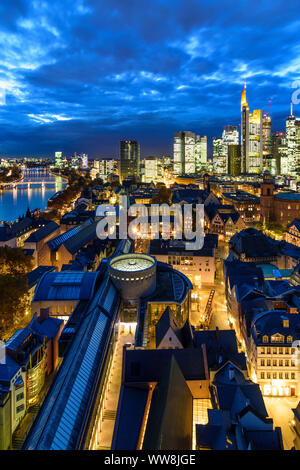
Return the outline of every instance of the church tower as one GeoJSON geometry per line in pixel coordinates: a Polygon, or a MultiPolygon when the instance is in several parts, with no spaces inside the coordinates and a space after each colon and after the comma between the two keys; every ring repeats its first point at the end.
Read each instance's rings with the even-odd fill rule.
{"type": "Polygon", "coordinates": [[[273,220],[274,204],[274,186],[273,179],[269,171],[267,169],[263,175],[263,181],[261,185],[260,207],[260,211],[261,223],[268,223],[273,220]]]}

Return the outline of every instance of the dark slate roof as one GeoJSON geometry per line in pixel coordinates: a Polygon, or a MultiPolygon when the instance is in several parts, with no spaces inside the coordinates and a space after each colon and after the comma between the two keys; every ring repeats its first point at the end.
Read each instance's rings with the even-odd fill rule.
{"type": "Polygon", "coordinates": [[[48,236],[57,229],[59,228],[59,225],[53,221],[50,221],[49,223],[32,233],[26,241],[27,242],[38,242],[42,240],[46,237],[48,236]]]}
{"type": "Polygon", "coordinates": [[[262,269],[257,267],[255,263],[248,263],[237,260],[224,260],[224,266],[226,282],[229,278],[230,288],[237,284],[241,284],[245,283],[252,286],[259,288],[263,286],[264,282],[264,278],[262,269]]]}
{"type": "Polygon", "coordinates": [[[67,250],[72,254],[74,254],[87,244],[94,240],[96,237],[96,228],[98,222],[94,222],[93,219],[89,219],[85,222],[79,226],[74,227],[70,230],[47,242],[48,245],[51,251],[57,251],[63,244],[67,250]]]}
{"type": "Polygon", "coordinates": [[[261,430],[249,431],[245,431],[245,436],[250,445],[251,450],[283,450],[283,446],[282,439],[281,429],[277,427],[275,430],[265,431],[267,430],[259,431],[261,430]]]}
{"type": "Polygon", "coordinates": [[[216,369],[220,367],[228,361],[230,361],[237,365],[241,370],[246,370],[246,361],[244,353],[238,353],[236,334],[234,330],[203,330],[203,331],[194,331],[194,342],[196,348],[200,349],[202,344],[205,344],[208,364],[209,369],[216,369]]]}
{"type": "Polygon", "coordinates": [[[50,301],[61,300],[88,300],[93,296],[97,279],[98,279],[99,272],[68,271],[63,271],[59,272],[49,272],[44,274],[37,285],[33,301],[50,300],[50,301]]]}
{"type": "Polygon", "coordinates": [[[190,450],[192,442],[192,416],[193,402],[192,395],[174,356],[170,356],[168,364],[164,370],[159,382],[156,386],[153,393],[143,444],[143,450],[190,450]]]}
{"type": "Polygon", "coordinates": [[[28,280],[28,285],[29,289],[33,287],[41,278],[46,272],[52,271],[56,271],[57,269],[56,267],[52,266],[38,266],[38,267],[26,275],[26,276],[28,280]]]}
{"type": "Polygon", "coordinates": [[[214,257],[214,247],[216,246],[218,238],[213,238],[208,235],[206,235],[204,239],[204,244],[202,248],[198,250],[186,250],[186,243],[182,240],[165,240],[159,239],[155,240],[151,240],[150,245],[149,254],[153,255],[153,256],[161,254],[163,255],[174,254],[172,255],[178,254],[182,255],[191,256],[214,257]]]}
{"type": "Polygon", "coordinates": [[[202,350],[201,349],[197,349],[187,348],[189,349],[168,350],[164,349],[158,350],[126,350],[125,381],[126,383],[139,382],[146,382],[159,381],[169,361],[173,354],[186,380],[196,380],[205,379],[205,373],[202,350]]]}
{"type": "Polygon", "coordinates": [[[48,339],[56,337],[62,324],[64,323],[64,321],[57,318],[50,317],[46,319],[41,323],[39,323],[36,319],[35,321],[32,325],[32,330],[36,333],[43,337],[47,337],[48,339]]]}
{"type": "Polygon", "coordinates": [[[120,392],[118,409],[114,431],[114,434],[111,449],[114,450],[136,450],[137,448],[139,438],[149,392],[148,388],[143,389],[139,388],[129,387],[122,385],[120,392]]]}
{"type": "Polygon", "coordinates": [[[21,220],[10,225],[1,226],[0,229],[0,241],[4,242],[12,239],[21,235],[22,234],[27,232],[31,230],[35,227],[38,227],[39,223],[39,222],[34,219],[27,217],[28,218],[21,219],[21,220]]]}
{"type": "Polygon", "coordinates": [[[271,336],[277,333],[282,334],[286,341],[286,336],[292,336],[293,341],[300,339],[300,314],[288,313],[284,310],[273,310],[259,313],[255,316],[253,320],[251,329],[253,338],[256,344],[262,343],[262,336],[266,335],[270,337],[271,336]],[[283,327],[283,319],[289,319],[289,327],[283,327]]]}
{"type": "Polygon", "coordinates": [[[235,234],[231,239],[230,244],[231,248],[239,255],[244,254],[246,258],[258,258],[274,257],[279,254],[279,242],[267,236],[260,231],[253,228],[249,228],[235,234]]]}

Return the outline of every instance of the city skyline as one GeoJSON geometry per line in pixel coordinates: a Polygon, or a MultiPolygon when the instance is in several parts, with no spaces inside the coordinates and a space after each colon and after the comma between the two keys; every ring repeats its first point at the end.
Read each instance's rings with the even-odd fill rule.
{"type": "MultiPolygon", "coordinates": [[[[12,6],[7,2],[2,2],[2,67],[0,86],[7,98],[0,108],[1,136],[0,156],[51,156],[59,149],[64,155],[85,152],[91,157],[118,157],[120,140],[138,140],[141,145],[141,156],[172,154],[172,138],[175,131],[186,130],[208,136],[208,149],[211,156],[212,137],[220,136],[225,125],[240,126],[239,102],[244,79],[247,78],[247,99],[252,109],[262,109],[268,113],[271,99],[272,132],[284,130],[286,118],[289,114],[293,85],[299,77],[300,63],[296,35],[298,24],[296,20],[297,6],[280,2],[273,6],[264,1],[255,4],[245,1],[243,9],[237,13],[234,3],[229,1],[225,13],[220,2],[190,2],[185,8],[182,2],[169,3],[154,2],[150,7],[134,2],[126,6],[119,1],[111,2],[78,1],[70,7],[68,0],[62,12],[60,2],[44,2],[39,11],[33,2],[20,0],[12,6]],[[158,27],[165,22],[168,27],[158,27]]],[[[299,104],[294,104],[294,115],[299,116],[299,104]]]]}

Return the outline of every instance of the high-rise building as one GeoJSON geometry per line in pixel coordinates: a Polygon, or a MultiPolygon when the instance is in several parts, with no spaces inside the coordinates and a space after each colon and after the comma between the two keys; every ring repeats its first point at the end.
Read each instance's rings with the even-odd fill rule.
{"type": "Polygon", "coordinates": [[[249,113],[249,108],[246,97],[246,82],[243,91],[242,89],[241,102],[241,138],[242,160],[242,172],[253,173],[258,173],[262,171],[263,163],[262,159],[263,151],[262,153],[263,145],[263,137],[262,128],[263,114],[262,110],[255,110],[251,113],[249,113]]]}
{"type": "Polygon", "coordinates": [[[62,152],[55,152],[55,167],[58,168],[62,168],[62,152]]]}
{"type": "Polygon", "coordinates": [[[195,134],[191,132],[187,131],[181,131],[174,134],[173,158],[174,170],[174,175],[193,174],[195,173],[195,134]]]}
{"type": "Polygon", "coordinates": [[[247,171],[247,167],[249,148],[249,108],[246,97],[246,82],[241,94],[241,164],[242,162],[241,168],[243,174],[247,171]]]}
{"type": "Polygon", "coordinates": [[[271,130],[272,122],[271,118],[269,114],[265,113],[263,117],[262,134],[263,132],[263,166],[264,170],[269,170],[273,176],[277,171],[276,159],[272,154],[272,145],[271,130]]]}
{"type": "Polygon", "coordinates": [[[286,140],[288,159],[288,175],[296,175],[300,173],[300,119],[295,117],[293,113],[293,106],[291,103],[291,114],[287,117],[286,122],[286,140]]]}
{"type": "Polygon", "coordinates": [[[195,144],[195,171],[198,172],[201,170],[201,167],[206,166],[207,162],[207,136],[202,136],[197,135],[196,137],[195,144]]]}
{"type": "Polygon", "coordinates": [[[145,172],[144,177],[144,182],[149,183],[153,182],[155,183],[157,181],[158,177],[158,160],[156,157],[150,156],[145,158],[144,163],[145,172]]]}
{"type": "Polygon", "coordinates": [[[120,176],[122,181],[128,177],[135,177],[138,179],[140,175],[140,146],[139,142],[130,140],[120,141],[120,176]]]}
{"type": "Polygon", "coordinates": [[[249,114],[249,131],[248,164],[246,169],[248,173],[258,173],[262,171],[263,165],[262,155],[263,143],[262,127],[263,115],[263,110],[253,110],[253,112],[249,114]]]}
{"type": "Polygon", "coordinates": [[[239,143],[239,132],[236,126],[228,125],[226,126],[225,126],[223,131],[222,136],[223,154],[226,156],[225,169],[224,173],[228,173],[229,171],[228,156],[228,149],[229,145],[238,145],[239,143]]]}
{"type": "Polygon", "coordinates": [[[223,174],[227,173],[227,157],[226,153],[224,153],[223,139],[221,138],[215,138],[214,136],[213,141],[213,155],[214,171],[219,174],[223,174]]]}
{"type": "Polygon", "coordinates": [[[239,176],[241,173],[241,145],[239,144],[232,144],[228,145],[228,173],[232,176],[239,176]]]}

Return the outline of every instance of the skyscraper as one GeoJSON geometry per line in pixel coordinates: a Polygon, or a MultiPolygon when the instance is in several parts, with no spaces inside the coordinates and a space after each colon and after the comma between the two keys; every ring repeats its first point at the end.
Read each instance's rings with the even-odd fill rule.
{"type": "Polygon", "coordinates": [[[130,140],[120,141],[120,177],[122,181],[128,177],[135,176],[138,180],[140,173],[140,146],[139,142],[130,140]]]}
{"type": "Polygon", "coordinates": [[[55,152],[55,167],[58,168],[62,168],[62,152],[55,152]]]}
{"type": "Polygon", "coordinates": [[[262,122],[263,115],[262,110],[255,110],[251,113],[249,113],[249,108],[246,97],[246,81],[241,96],[241,134],[242,168],[242,172],[253,173],[259,173],[262,169],[263,165],[262,158],[263,141],[262,122]]]}
{"type": "Polygon", "coordinates": [[[243,174],[247,171],[247,167],[249,147],[249,108],[246,97],[246,81],[244,87],[241,94],[241,170],[243,174]]]}
{"type": "Polygon", "coordinates": [[[187,131],[181,131],[174,134],[173,157],[174,171],[174,175],[192,174],[195,173],[195,134],[191,132],[187,131]]]}
{"type": "Polygon", "coordinates": [[[263,158],[262,160],[263,152],[263,136],[262,132],[263,110],[253,110],[253,112],[249,114],[249,134],[248,157],[248,161],[246,167],[247,173],[258,173],[262,171],[263,167],[263,158]]]}
{"type": "Polygon", "coordinates": [[[286,140],[288,160],[288,174],[292,175],[296,175],[300,173],[300,119],[296,118],[293,113],[293,106],[291,103],[291,114],[287,117],[286,122],[286,140]]]}
{"type": "Polygon", "coordinates": [[[263,119],[263,125],[262,129],[263,137],[263,169],[268,170],[272,173],[271,174],[275,175],[277,170],[276,167],[276,160],[274,156],[272,156],[272,147],[271,130],[272,122],[271,118],[269,114],[265,113],[263,119]]]}
{"type": "Polygon", "coordinates": [[[228,145],[228,173],[232,176],[239,176],[241,172],[241,145],[239,144],[232,144],[228,145]]]}
{"type": "Polygon", "coordinates": [[[214,136],[213,141],[213,160],[215,171],[216,173],[221,174],[227,173],[227,157],[225,153],[224,152],[223,139],[221,138],[215,138],[214,136]]]}
{"type": "Polygon", "coordinates": [[[195,171],[198,172],[200,171],[202,166],[206,166],[207,162],[207,136],[202,136],[197,135],[196,137],[195,144],[195,171]]]}

